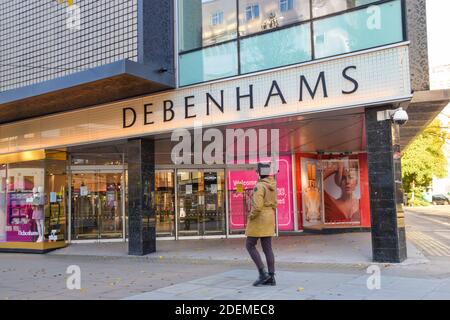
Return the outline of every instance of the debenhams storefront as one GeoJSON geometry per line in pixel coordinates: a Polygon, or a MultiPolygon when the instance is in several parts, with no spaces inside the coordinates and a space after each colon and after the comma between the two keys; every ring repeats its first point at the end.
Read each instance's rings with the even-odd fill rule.
{"type": "MultiPolygon", "coordinates": [[[[412,98],[409,43],[399,22],[394,36],[390,30],[372,28],[371,38],[358,33],[348,36],[360,39],[333,53],[324,51],[338,48],[335,43],[327,47],[323,39],[301,29],[313,23],[323,27],[329,41],[341,37],[333,33],[342,17],[351,17],[366,25],[365,15],[373,16],[375,8],[367,6],[317,21],[313,19],[272,30],[226,42],[222,45],[204,44],[205,49],[179,48],[178,78],[179,88],[146,95],[136,94],[138,88],[145,89],[151,84],[159,91],[165,87],[141,79],[151,75],[164,79],[168,70],[161,67],[156,74],[145,69],[164,54],[174,60],[170,48],[146,45],[146,30],[152,31],[150,39],[156,41],[158,24],[167,27],[164,21],[174,10],[165,0],[156,9],[157,1],[139,1],[138,31],[139,46],[148,51],[140,57],[144,64],[127,61],[86,71],[91,83],[75,85],[83,76],[77,74],[45,83],[39,87],[45,91],[54,83],[56,89],[39,96],[37,89],[23,89],[28,100],[13,102],[14,90],[0,94],[3,116],[12,115],[10,122],[3,119],[0,128],[0,251],[44,252],[75,242],[128,241],[129,254],[142,255],[156,250],[156,239],[183,239],[221,237],[242,237],[251,205],[251,194],[257,179],[254,166],[259,162],[271,162],[276,171],[278,198],[276,233],[280,235],[306,232],[327,232],[331,229],[371,230],[374,260],[397,262],[407,258],[403,218],[399,152],[398,127],[385,117],[385,110],[407,107],[412,98]],[[276,49],[275,35],[290,35],[304,40],[302,47],[314,47],[308,59],[285,53],[264,57],[268,42],[276,49]],[[239,47],[238,71],[229,74],[219,72],[231,61],[226,47],[238,43],[239,47]],[[167,4],[167,14],[150,27],[143,25],[155,10],[163,10],[167,4]],[[111,74],[117,69],[126,69],[135,74],[101,79],[102,74],[111,74]],[[49,114],[24,117],[23,110],[30,112],[37,106],[49,114]],[[136,97],[119,101],[119,90],[128,90],[136,97]],[[250,71],[253,60],[266,63],[250,71]],[[246,55],[253,47],[262,57],[246,55]],[[210,78],[197,78],[202,73],[209,72],[210,78]],[[112,102],[97,104],[105,96],[112,102]],[[146,60],[152,53],[155,61],[146,60]]],[[[404,1],[380,1],[381,15],[396,13],[395,19],[402,20],[404,1]]],[[[180,19],[180,34],[192,40],[188,22],[195,18],[191,14],[190,20],[180,19]]],[[[209,21],[211,28],[222,25],[224,17],[218,14],[209,21]]],[[[251,5],[246,17],[249,22],[259,14],[251,5]]],[[[285,1],[279,10],[291,11],[290,1],[285,1]]],[[[207,1],[203,6],[212,6],[216,3],[207,1]]],[[[182,13],[190,7],[180,6],[182,13]]]]}
{"type": "Polygon", "coordinates": [[[409,82],[408,47],[406,43],[350,55],[222,81],[194,86],[129,100],[5,125],[1,127],[0,206],[0,236],[2,248],[52,248],[73,241],[122,241],[133,236],[132,215],[149,219],[141,222],[156,227],[156,236],[174,239],[208,237],[229,237],[243,234],[250,203],[251,191],[256,182],[255,162],[276,160],[278,197],[277,232],[295,232],[311,229],[370,227],[370,215],[365,107],[407,101],[411,98],[409,82]],[[40,220],[36,213],[41,197],[43,214],[40,220]]]}

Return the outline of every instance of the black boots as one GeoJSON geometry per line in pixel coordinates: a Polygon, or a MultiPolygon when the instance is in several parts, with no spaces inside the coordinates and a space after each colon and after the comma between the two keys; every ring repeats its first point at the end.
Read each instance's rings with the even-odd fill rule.
{"type": "Polygon", "coordinates": [[[275,274],[273,273],[267,273],[264,269],[260,269],[262,270],[259,270],[259,277],[253,284],[253,286],[267,285],[274,286],[276,285],[275,276],[275,274]]]}
{"type": "Polygon", "coordinates": [[[270,275],[263,269],[260,269],[259,272],[259,277],[253,284],[253,286],[258,286],[263,285],[270,279],[270,275]]]}
{"type": "Polygon", "coordinates": [[[264,285],[269,285],[274,286],[276,285],[275,274],[273,273],[269,273],[269,278],[265,283],[264,281],[264,285]]]}

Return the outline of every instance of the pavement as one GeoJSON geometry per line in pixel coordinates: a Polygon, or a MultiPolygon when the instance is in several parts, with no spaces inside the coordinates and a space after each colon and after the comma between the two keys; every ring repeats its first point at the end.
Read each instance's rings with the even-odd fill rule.
{"type": "Polygon", "coordinates": [[[370,233],[353,233],[334,235],[310,235],[282,237],[274,240],[277,264],[277,287],[254,287],[250,284],[256,279],[256,272],[244,249],[244,239],[171,241],[157,241],[158,252],[144,257],[131,257],[126,254],[126,243],[76,245],[44,255],[0,254],[0,299],[94,299],[169,300],[229,299],[233,300],[250,299],[328,300],[349,299],[450,299],[450,207],[408,208],[406,215],[409,259],[403,264],[372,264],[371,259],[370,233]],[[67,290],[67,280],[71,276],[65,272],[70,265],[79,266],[81,271],[81,290],[67,290]]]}
{"type": "MultiPolygon", "coordinates": [[[[157,252],[141,257],[130,257],[127,253],[127,243],[106,243],[72,244],[65,248],[48,254],[52,256],[67,256],[71,257],[80,256],[112,257],[130,259],[138,259],[151,261],[166,260],[217,263],[231,263],[237,265],[253,265],[245,249],[245,238],[232,238],[230,239],[186,240],[175,241],[161,240],[157,241],[157,252]]],[[[331,264],[368,266],[372,264],[371,237],[369,231],[359,233],[352,233],[328,235],[311,235],[289,236],[274,238],[273,245],[276,259],[278,266],[288,266],[298,264],[331,264]]],[[[415,264],[426,263],[428,259],[409,241],[408,246],[408,260],[402,264],[415,264]]]]}
{"type": "Polygon", "coordinates": [[[368,286],[369,275],[362,271],[350,273],[282,271],[276,274],[277,286],[253,287],[248,280],[255,278],[255,272],[251,270],[236,269],[218,274],[189,281],[126,298],[129,300],[245,300],[249,299],[262,300],[356,300],[402,299],[406,300],[431,299],[450,299],[450,277],[444,280],[438,279],[409,278],[394,276],[382,276],[379,288],[368,286]]]}

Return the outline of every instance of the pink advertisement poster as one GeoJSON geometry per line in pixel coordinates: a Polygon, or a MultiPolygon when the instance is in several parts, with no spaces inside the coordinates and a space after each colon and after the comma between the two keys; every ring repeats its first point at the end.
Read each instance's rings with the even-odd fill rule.
{"type": "MultiPolygon", "coordinates": [[[[233,230],[245,229],[246,220],[246,216],[251,207],[251,193],[257,181],[258,176],[255,171],[228,171],[229,204],[230,220],[230,229],[233,230]]],[[[292,161],[290,156],[280,156],[278,164],[279,170],[277,177],[278,205],[278,226],[280,231],[291,231],[294,229],[293,208],[292,185],[292,161]]]]}

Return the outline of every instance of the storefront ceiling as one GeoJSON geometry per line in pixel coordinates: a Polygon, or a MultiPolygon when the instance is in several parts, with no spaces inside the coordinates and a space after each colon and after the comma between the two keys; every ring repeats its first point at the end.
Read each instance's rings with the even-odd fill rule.
{"type": "MultiPolygon", "coordinates": [[[[280,153],[285,154],[296,153],[301,152],[305,153],[322,151],[331,153],[360,152],[366,150],[366,146],[364,120],[364,108],[356,108],[350,110],[329,112],[320,114],[315,114],[292,117],[287,117],[254,122],[248,122],[227,126],[218,127],[223,133],[227,129],[256,129],[279,130],[279,145],[280,153]]],[[[170,162],[170,153],[173,147],[177,142],[170,142],[170,134],[156,135],[156,151],[162,164],[170,162]]]]}
{"type": "Polygon", "coordinates": [[[364,116],[364,108],[356,108],[354,109],[337,111],[293,117],[283,118],[253,123],[242,124],[238,127],[247,127],[273,129],[280,129],[280,152],[315,152],[320,151],[337,153],[365,151],[366,147],[365,137],[364,116]]]}
{"type": "Polygon", "coordinates": [[[445,90],[439,90],[415,92],[412,100],[407,109],[409,120],[405,125],[401,126],[400,133],[400,141],[402,148],[406,148],[409,143],[419,134],[420,134],[425,127],[434,120],[450,101],[450,89],[445,90]]]}

